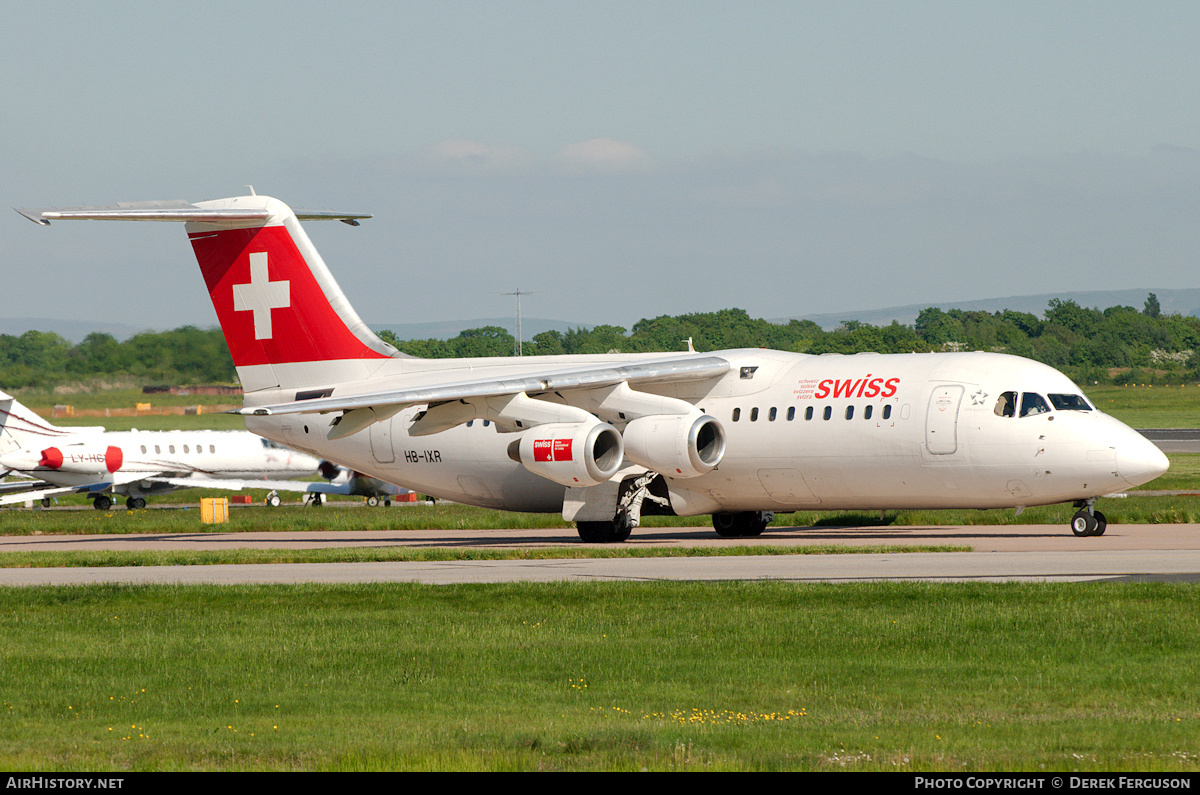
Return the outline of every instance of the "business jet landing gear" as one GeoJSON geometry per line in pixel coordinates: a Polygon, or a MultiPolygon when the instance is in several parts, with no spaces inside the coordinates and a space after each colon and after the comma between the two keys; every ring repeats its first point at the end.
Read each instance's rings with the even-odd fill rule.
{"type": "Polygon", "coordinates": [[[713,514],[712,521],[714,529],[718,535],[724,538],[747,537],[756,537],[762,534],[766,527],[774,518],[774,512],[768,511],[749,511],[751,512],[723,513],[713,514]]]}
{"type": "Polygon", "coordinates": [[[324,505],[325,499],[324,495],[320,493],[310,493],[305,496],[304,500],[304,504],[313,507],[321,507],[324,505]]]}
{"type": "Polygon", "coordinates": [[[1075,507],[1081,508],[1073,516],[1071,522],[1071,530],[1076,537],[1101,536],[1106,532],[1107,520],[1103,513],[1094,509],[1095,498],[1075,502],[1075,507]]]}
{"type": "Polygon", "coordinates": [[[273,490],[265,496],[265,503],[267,507],[278,507],[282,501],[277,491],[273,490]]]}

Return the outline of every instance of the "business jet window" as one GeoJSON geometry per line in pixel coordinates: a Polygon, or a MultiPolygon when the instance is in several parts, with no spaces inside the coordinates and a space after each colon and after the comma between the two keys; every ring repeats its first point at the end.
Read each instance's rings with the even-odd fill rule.
{"type": "Polygon", "coordinates": [[[142,454],[146,454],[147,452],[147,447],[144,445],[140,445],[140,450],[142,454]]]}
{"type": "Polygon", "coordinates": [[[1089,411],[1093,409],[1081,395],[1071,394],[1055,394],[1051,393],[1048,396],[1054,408],[1058,410],[1066,410],[1089,411]]]}
{"type": "Polygon", "coordinates": [[[1020,415],[1022,417],[1031,416],[1043,413],[1047,413],[1051,411],[1050,406],[1043,397],[1035,393],[1027,393],[1022,393],[1020,415]]]}
{"type": "Polygon", "coordinates": [[[183,446],[183,450],[184,454],[186,454],[190,453],[190,445],[186,444],[184,445],[183,446]]]}
{"type": "Polygon", "coordinates": [[[741,412],[740,408],[734,408],[732,412],[732,422],[738,422],[740,418],[741,412]]]}
{"type": "Polygon", "coordinates": [[[998,416],[1005,417],[1011,417],[1015,415],[1015,411],[1017,395],[1016,391],[1005,391],[998,398],[993,412],[998,416]]]}

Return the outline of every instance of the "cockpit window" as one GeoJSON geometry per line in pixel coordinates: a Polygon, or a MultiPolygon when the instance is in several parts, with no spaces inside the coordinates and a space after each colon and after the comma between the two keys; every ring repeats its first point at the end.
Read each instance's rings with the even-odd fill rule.
{"type": "Polygon", "coordinates": [[[1057,394],[1051,393],[1048,396],[1054,408],[1058,410],[1066,410],[1089,411],[1093,409],[1081,395],[1073,394],[1057,394]]]}
{"type": "Polygon", "coordinates": [[[1016,391],[1006,391],[1000,395],[995,405],[994,412],[997,416],[1006,417],[1011,417],[1015,415],[1017,395],[1016,391]]]}
{"type": "Polygon", "coordinates": [[[1025,417],[1050,412],[1050,407],[1042,396],[1038,394],[1026,392],[1022,394],[1020,416],[1025,417]]]}

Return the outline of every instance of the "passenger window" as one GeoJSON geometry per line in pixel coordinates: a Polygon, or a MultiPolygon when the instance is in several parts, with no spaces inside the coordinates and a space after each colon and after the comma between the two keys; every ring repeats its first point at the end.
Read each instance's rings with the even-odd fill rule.
{"type": "Polygon", "coordinates": [[[145,445],[140,445],[140,450],[142,454],[146,454],[147,453],[147,449],[145,445]]]}
{"type": "Polygon", "coordinates": [[[1035,415],[1043,413],[1048,413],[1051,409],[1043,397],[1035,393],[1023,393],[1021,403],[1020,416],[1023,417],[1035,415]]]}
{"type": "Polygon", "coordinates": [[[776,420],[777,413],[777,409],[774,407],[770,407],[768,414],[768,420],[772,422],[776,420]]]}
{"type": "Polygon", "coordinates": [[[864,410],[864,420],[868,420],[871,419],[873,411],[873,405],[867,405],[864,410]]]}
{"type": "Polygon", "coordinates": [[[1014,391],[1006,391],[1001,394],[998,399],[993,412],[998,416],[1005,417],[1014,417],[1017,393],[1014,391]]]}
{"type": "Polygon", "coordinates": [[[161,454],[161,450],[160,445],[155,445],[154,449],[156,454],[161,454]]]}
{"type": "Polygon", "coordinates": [[[215,446],[210,444],[209,448],[209,452],[215,454],[215,446]]]}
{"type": "Polygon", "coordinates": [[[1054,408],[1060,410],[1090,411],[1092,408],[1081,395],[1071,394],[1055,394],[1051,393],[1048,396],[1054,408]]]}
{"type": "Polygon", "coordinates": [[[740,418],[741,413],[740,408],[734,408],[732,414],[732,422],[738,422],[740,418]]]}
{"type": "Polygon", "coordinates": [[[812,420],[814,411],[812,406],[807,406],[805,412],[805,420],[808,421],[812,420]]]}
{"type": "Polygon", "coordinates": [[[848,420],[852,419],[854,414],[854,405],[847,405],[845,412],[845,419],[848,420]]]}
{"type": "Polygon", "coordinates": [[[795,417],[795,407],[788,407],[787,418],[788,421],[793,421],[795,417]]]}
{"type": "Polygon", "coordinates": [[[823,420],[830,420],[832,415],[832,410],[831,406],[825,406],[823,413],[823,420]]]}
{"type": "Polygon", "coordinates": [[[755,422],[758,418],[758,409],[759,408],[755,407],[751,409],[750,416],[750,421],[755,422]]]}
{"type": "Polygon", "coordinates": [[[883,407],[882,417],[885,421],[890,418],[892,408],[891,404],[888,404],[883,407]]]}

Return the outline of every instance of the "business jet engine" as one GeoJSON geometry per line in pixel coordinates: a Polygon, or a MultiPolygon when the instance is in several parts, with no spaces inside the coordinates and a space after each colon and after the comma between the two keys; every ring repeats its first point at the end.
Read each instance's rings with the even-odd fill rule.
{"type": "Polygon", "coordinates": [[[726,441],[725,433],[719,422],[712,416],[700,414],[684,415],[651,415],[632,420],[626,426],[623,436],[626,457],[631,461],[670,478],[692,478],[708,473],[719,463],[724,454],[726,441]]]}
{"type": "Polygon", "coordinates": [[[593,486],[606,481],[614,475],[621,466],[624,450],[621,434],[611,425],[599,421],[589,422],[555,422],[538,425],[523,434],[519,441],[510,447],[510,456],[519,461],[529,471],[563,485],[580,487],[593,486]]]}

